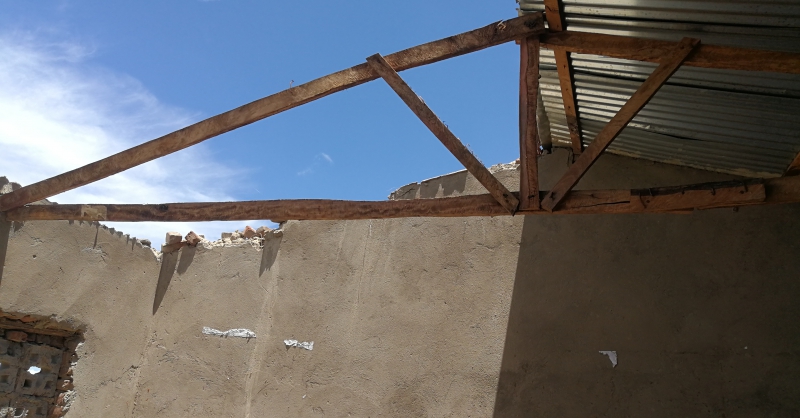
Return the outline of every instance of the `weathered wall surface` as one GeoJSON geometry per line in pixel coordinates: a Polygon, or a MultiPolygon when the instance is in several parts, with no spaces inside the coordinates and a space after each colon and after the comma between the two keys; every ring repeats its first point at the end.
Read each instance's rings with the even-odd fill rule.
{"type": "MultiPolygon", "coordinates": [[[[79,398],[69,415],[90,416],[214,416],[796,416],[800,410],[799,259],[796,255],[800,208],[796,205],[717,210],[689,215],[583,215],[285,223],[283,236],[266,240],[263,252],[249,246],[187,249],[159,265],[150,252],[94,226],[58,222],[30,223],[11,233],[0,285],[0,308],[69,318],[84,325],[87,331],[75,380],[79,398]],[[256,331],[257,339],[223,338],[201,334],[202,326],[219,329],[246,328],[256,331]],[[284,347],[283,340],[315,341],[313,351],[284,347]],[[599,350],[616,350],[620,361],[615,368],[599,350]],[[166,290],[153,305],[158,281],[166,290]]],[[[578,187],[589,188],[664,186],[727,179],[723,175],[610,156],[603,156],[578,187]]],[[[482,192],[472,177],[457,173],[399,189],[395,198],[428,197],[482,192]]],[[[542,158],[543,187],[549,187],[567,167],[565,153],[542,158]]],[[[514,188],[517,171],[500,171],[497,175],[514,188]]]]}
{"type": "Polygon", "coordinates": [[[30,222],[23,225],[0,224],[0,236],[10,238],[0,240],[0,255],[6,250],[5,265],[0,274],[0,309],[47,316],[55,315],[57,319],[67,321],[85,330],[85,343],[78,350],[80,361],[73,374],[79,396],[72,406],[70,416],[130,416],[145,344],[152,324],[150,305],[159,265],[152,251],[95,225],[64,222],[30,222]]]}

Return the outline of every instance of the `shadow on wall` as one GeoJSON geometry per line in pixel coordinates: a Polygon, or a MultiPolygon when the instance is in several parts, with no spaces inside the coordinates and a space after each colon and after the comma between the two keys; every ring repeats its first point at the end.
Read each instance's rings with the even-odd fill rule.
{"type": "Polygon", "coordinates": [[[282,234],[281,237],[274,238],[265,240],[263,244],[262,253],[262,257],[259,269],[259,278],[265,271],[270,270],[275,261],[277,257],[278,252],[282,239],[282,234]]]}
{"type": "Polygon", "coordinates": [[[178,274],[182,274],[186,272],[193,261],[197,250],[197,247],[191,247],[185,246],[178,251],[162,254],[161,266],[154,298],[153,309],[153,315],[155,315],[161,304],[174,274],[177,269],[178,274]]]}
{"type": "MultiPolygon", "coordinates": [[[[161,266],[155,292],[152,313],[156,314],[166,294],[172,279],[176,271],[180,275],[186,273],[193,261],[197,251],[197,247],[192,247],[186,246],[177,251],[162,255],[161,266]]],[[[276,259],[282,238],[276,237],[264,241],[262,252],[262,257],[259,269],[259,276],[271,268],[276,259]]]]}
{"type": "Polygon", "coordinates": [[[688,215],[655,215],[529,216],[525,219],[495,405],[495,417],[564,416],[764,416],[783,417],[800,416],[800,267],[796,243],[800,237],[800,205],[710,211],[688,215]],[[617,351],[617,367],[601,351],[617,351]]]}
{"type": "Polygon", "coordinates": [[[398,189],[389,196],[389,200],[422,199],[441,197],[459,196],[463,194],[467,188],[467,180],[469,176],[466,170],[464,170],[416,183],[409,184],[398,189]]]}
{"type": "Polygon", "coordinates": [[[6,221],[2,214],[0,214],[0,287],[2,283],[4,271],[4,268],[6,261],[8,245],[12,230],[15,232],[22,228],[23,224],[22,222],[16,222],[6,221]]]}

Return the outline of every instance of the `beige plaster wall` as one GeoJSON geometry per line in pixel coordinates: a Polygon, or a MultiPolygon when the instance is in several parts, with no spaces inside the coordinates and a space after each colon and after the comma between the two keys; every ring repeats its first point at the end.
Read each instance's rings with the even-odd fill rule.
{"type": "Polygon", "coordinates": [[[151,299],[160,265],[151,251],[96,225],[64,222],[30,222],[23,225],[0,222],[0,236],[8,237],[7,248],[5,239],[0,240],[0,256],[5,252],[4,268],[0,270],[0,309],[11,312],[22,312],[47,316],[53,315],[59,320],[67,321],[85,330],[85,342],[79,349],[80,362],[73,375],[79,395],[72,407],[71,416],[130,416],[145,347],[153,322],[147,301],[151,299]]]}
{"type": "MultiPolygon", "coordinates": [[[[800,257],[796,258],[800,208],[796,205],[706,211],[689,215],[587,215],[285,223],[283,237],[266,240],[263,252],[248,246],[187,249],[158,263],[150,251],[93,226],[55,222],[30,223],[11,231],[0,287],[0,308],[56,316],[82,323],[87,332],[74,382],[79,396],[70,414],[77,416],[459,416],[795,416],[800,409],[800,333],[798,317],[800,257]],[[219,329],[248,328],[258,335],[252,340],[202,335],[203,326],[219,329]],[[283,340],[315,341],[313,351],[284,347],[283,340]],[[620,359],[616,368],[598,350],[616,350],[620,359]]],[[[603,157],[579,186],[583,188],[644,187],[721,180],[728,176],[608,155],[603,157]]],[[[396,197],[428,197],[482,192],[472,177],[457,173],[399,189],[396,197]]],[[[549,187],[567,167],[564,152],[542,158],[543,187],[549,187]]],[[[515,187],[517,171],[497,172],[510,187],[515,187]]]]}

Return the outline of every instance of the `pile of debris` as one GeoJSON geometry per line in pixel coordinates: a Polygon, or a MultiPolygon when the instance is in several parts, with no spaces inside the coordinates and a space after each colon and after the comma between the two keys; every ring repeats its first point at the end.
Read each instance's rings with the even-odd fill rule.
{"type": "Polygon", "coordinates": [[[166,234],[165,243],[161,248],[161,254],[167,254],[177,251],[184,247],[196,247],[199,245],[207,249],[223,246],[234,246],[250,244],[257,248],[261,248],[266,240],[283,237],[283,229],[274,229],[264,226],[254,229],[250,226],[246,226],[244,231],[226,232],[222,232],[220,240],[214,241],[207,240],[204,236],[191,231],[184,237],[178,232],[169,232],[166,234]]]}

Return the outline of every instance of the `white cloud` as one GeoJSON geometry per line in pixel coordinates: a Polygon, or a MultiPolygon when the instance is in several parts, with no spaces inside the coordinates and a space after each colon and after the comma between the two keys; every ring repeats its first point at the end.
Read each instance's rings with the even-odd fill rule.
{"type": "Polygon", "coordinates": [[[328,154],[324,153],[319,153],[314,156],[314,161],[308,166],[300,171],[297,172],[297,176],[304,176],[314,174],[316,170],[315,170],[319,165],[322,160],[326,161],[329,165],[333,165],[334,163],[333,159],[328,154]]]}
{"type": "MultiPolygon", "coordinates": [[[[135,78],[92,64],[91,59],[94,49],[83,44],[61,40],[52,42],[27,34],[8,33],[0,35],[0,174],[25,185],[71,170],[185,126],[201,118],[200,114],[163,103],[135,78]]],[[[62,203],[161,203],[191,201],[216,201],[235,200],[227,187],[247,183],[245,171],[228,169],[214,161],[203,146],[199,145],[151,162],[89,185],[56,196],[50,199],[62,203]]],[[[108,223],[118,229],[137,237],[151,239],[155,245],[163,242],[164,233],[170,229],[186,234],[191,229],[210,238],[219,237],[220,232],[243,228],[246,222],[229,223],[208,222],[204,223],[108,223]]]]}

